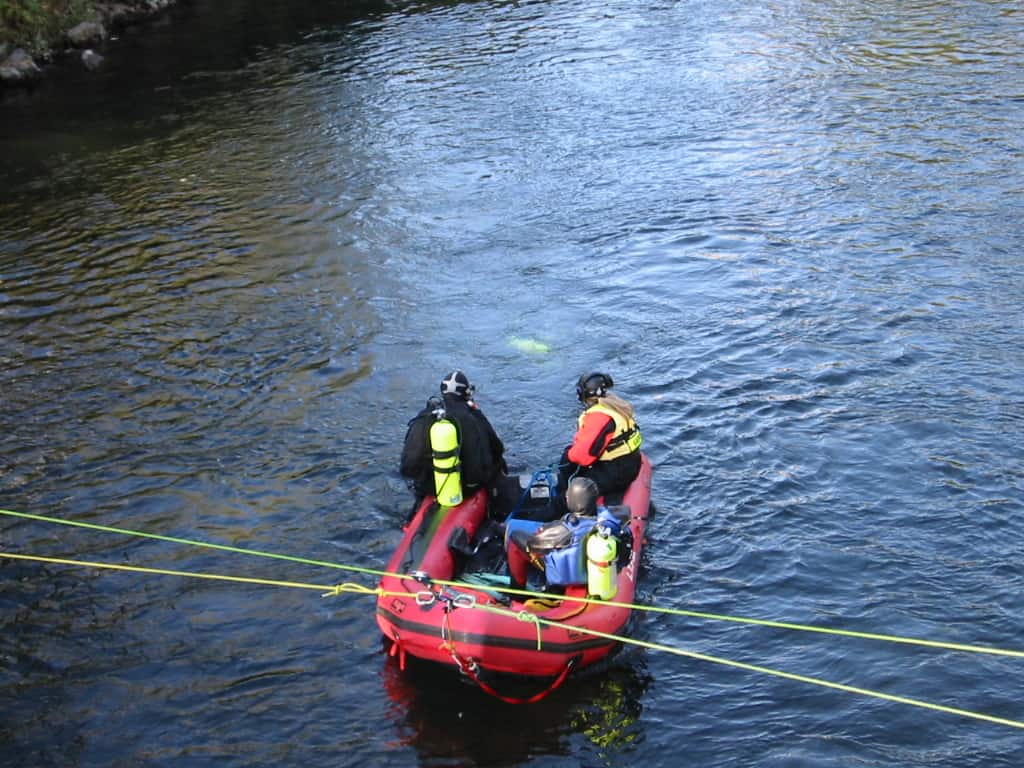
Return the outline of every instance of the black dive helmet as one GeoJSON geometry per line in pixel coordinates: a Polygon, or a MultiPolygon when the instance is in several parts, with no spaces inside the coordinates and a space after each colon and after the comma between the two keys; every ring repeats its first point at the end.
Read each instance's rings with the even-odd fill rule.
{"type": "Polygon", "coordinates": [[[569,482],[566,492],[566,504],[569,512],[578,516],[583,515],[595,516],[597,509],[597,502],[599,495],[599,489],[595,481],[589,477],[575,477],[569,482]]]}
{"type": "Polygon", "coordinates": [[[464,400],[470,400],[475,390],[474,386],[469,380],[466,374],[460,370],[453,370],[443,379],[440,385],[440,390],[442,394],[451,394],[459,397],[464,400]]]}
{"type": "Polygon", "coordinates": [[[587,399],[602,397],[606,395],[608,389],[612,388],[613,382],[611,376],[598,372],[593,372],[587,374],[581,375],[576,386],[576,390],[578,398],[581,403],[585,403],[587,399]]]}

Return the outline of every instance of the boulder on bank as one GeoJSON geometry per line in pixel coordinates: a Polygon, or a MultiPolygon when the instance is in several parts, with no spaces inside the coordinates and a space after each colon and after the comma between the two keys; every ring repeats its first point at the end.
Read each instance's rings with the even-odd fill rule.
{"type": "Polygon", "coordinates": [[[41,70],[30,55],[21,48],[17,48],[0,63],[0,80],[4,83],[20,83],[32,80],[40,74],[41,70]]]}
{"type": "Polygon", "coordinates": [[[80,49],[98,45],[107,39],[107,32],[104,26],[97,22],[86,21],[80,23],[65,33],[65,40],[71,47],[80,49]]]}
{"type": "Polygon", "coordinates": [[[172,5],[175,0],[149,0],[141,2],[104,2],[96,3],[96,11],[102,20],[108,27],[112,27],[134,23],[148,18],[172,5]]]}
{"type": "Polygon", "coordinates": [[[104,60],[103,56],[94,52],[92,49],[87,49],[82,52],[81,57],[82,62],[86,69],[93,71],[99,68],[104,60]]]}
{"type": "Polygon", "coordinates": [[[88,54],[79,54],[84,65],[91,70],[96,69],[104,58],[91,48],[104,46],[109,36],[108,30],[114,30],[154,17],[174,5],[178,0],[125,0],[106,2],[99,0],[89,4],[92,16],[98,20],[81,22],[50,42],[51,49],[36,52],[35,58],[24,49],[16,47],[8,54],[12,42],[16,46],[19,41],[0,41],[0,89],[5,86],[23,86],[35,80],[43,73],[37,62],[48,62],[53,54],[69,48],[75,50],[88,49],[88,54]]]}

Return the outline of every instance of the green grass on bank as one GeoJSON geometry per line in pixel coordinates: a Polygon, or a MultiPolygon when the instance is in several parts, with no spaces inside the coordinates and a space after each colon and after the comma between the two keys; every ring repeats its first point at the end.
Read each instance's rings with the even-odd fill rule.
{"type": "Polygon", "coordinates": [[[82,20],[93,20],[98,17],[93,0],[0,0],[0,43],[7,43],[10,49],[22,47],[32,54],[37,54],[60,46],[62,34],[82,20]]]}

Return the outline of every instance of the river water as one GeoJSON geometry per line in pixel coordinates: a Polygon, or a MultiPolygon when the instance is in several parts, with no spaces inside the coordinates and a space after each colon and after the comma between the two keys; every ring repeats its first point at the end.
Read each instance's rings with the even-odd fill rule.
{"type": "MultiPolygon", "coordinates": [[[[466,369],[517,470],[553,462],[575,426],[574,379],[586,369],[606,370],[636,408],[654,470],[654,519],[640,598],[660,607],[1014,650],[1024,648],[1024,469],[1024,132],[1024,11],[1016,0],[779,0],[322,3],[318,0],[196,0],[110,44],[104,69],[88,76],[66,66],[31,91],[4,94],[0,115],[0,508],[374,569],[383,568],[412,499],[395,468],[406,423],[452,366],[466,369]]],[[[1021,728],[636,646],[529,708],[503,705],[449,671],[414,665],[403,673],[385,653],[369,597],[33,562],[0,558],[0,764],[7,766],[209,765],[460,766],[1019,766],[1024,759],[1021,728]]],[[[1024,659],[653,613],[640,618],[633,635],[641,641],[1014,721],[1024,720],[1024,659]]],[[[372,576],[0,515],[2,552],[317,584],[373,583],[372,576]]]]}

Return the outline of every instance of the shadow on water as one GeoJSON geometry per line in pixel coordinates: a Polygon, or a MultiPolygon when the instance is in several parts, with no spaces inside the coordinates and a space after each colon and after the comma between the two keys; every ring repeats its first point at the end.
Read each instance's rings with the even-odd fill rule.
{"type": "Polygon", "coordinates": [[[605,664],[601,664],[567,680],[563,686],[531,705],[508,704],[478,689],[473,682],[445,667],[409,658],[405,670],[401,670],[396,659],[388,657],[381,671],[382,682],[393,706],[390,715],[402,743],[416,749],[425,765],[520,765],[538,756],[565,756],[585,753],[618,754],[644,739],[644,726],[641,721],[644,695],[651,681],[642,655],[624,651],[605,664]]]}
{"type": "MultiPolygon", "coordinates": [[[[120,108],[128,111],[140,105],[126,97],[131,90],[163,88],[173,81],[202,72],[227,71],[246,66],[268,50],[297,43],[321,30],[342,31],[354,24],[378,22],[394,15],[425,14],[480,0],[438,0],[434,2],[402,2],[398,0],[351,0],[341,3],[298,3],[285,0],[181,0],[162,14],[112,30],[111,38],[100,50],[106,58],[101,70],[89,72],[72,52],[55,57],[42,77],[24,87],[0,89],[0,103],[14,115],[35,113],[40,120],[54,119],[52,99],[59,100],[66,118],[76,117],[100,96],[121,96],[120,108]]],[[[0,136],[16,132],[20,123],[8,119],[0,123],[0,136]]]]}
{"type": "MultiPolygon", "coordinates": [[[[0,124],[0,141],[8,143],[11,151],[0,153],[0,178],[12,185],[55,172],[64,160],[80,156],[83,150],[103,153],[179,129],[210,98],[239,101],[238,83],[230,76],[259,68],[261,62],[274,50],[300,44],[321,32],[356,39],[387,22],[388,16],[427,13],[459,4],[467,0],[410,3],[393,0],[354,0],[342,3],[297,3],[286,0],[226,0],[181,0],[161,15],[113,31],[111,40],[98,50],[106,57],[101,70],[88,72],[73,53],[57,56],[47,69],[46,75],[27,87],[0,89],[0,106],[5,114],[0,124]]],[[[324,63],[317,57],[305,62],[291,61],[295,65],[317,71],[324,63]]]]}

